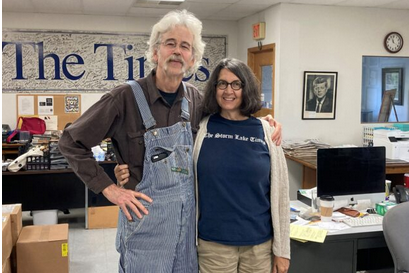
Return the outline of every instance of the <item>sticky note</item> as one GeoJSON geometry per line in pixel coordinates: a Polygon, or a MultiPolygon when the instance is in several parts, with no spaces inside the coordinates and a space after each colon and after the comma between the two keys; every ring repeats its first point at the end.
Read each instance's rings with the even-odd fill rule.
{"type": "Polygon", "coordinates": [[[61,245],[62,249],[62,257],[67,257],[68,255],[68,243],[64,243],[61,245]]]}

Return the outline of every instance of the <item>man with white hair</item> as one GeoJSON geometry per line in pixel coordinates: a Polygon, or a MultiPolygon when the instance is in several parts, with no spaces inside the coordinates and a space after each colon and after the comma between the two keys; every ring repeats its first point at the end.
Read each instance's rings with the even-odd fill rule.
{"type": "Polygon", "coordinates": [[[153,27],[146,58],[154,67],[149,76],[117,87],[105,95],[69,127],[65,129],[59,143],[60,149],[75,172],[94,193],[102,192],[107,199],[120,207],[117,235],[116,247],[120,255],[119,272],[198,272],[195,242],[195,202],[192,153],[194,136],[202,116],[201,102],[203,97],[192,84],[182,82],[183,77],[195,72],[200,65],[205,47],[201,34],[203,24],[192,14],[184,10],[169,12],[153,27]],[[92,157],[91,148],[106,138],[111,138],[119,164],[127,164],[130,174],[129,181],[123,186],[117,186],[92,157]]]}

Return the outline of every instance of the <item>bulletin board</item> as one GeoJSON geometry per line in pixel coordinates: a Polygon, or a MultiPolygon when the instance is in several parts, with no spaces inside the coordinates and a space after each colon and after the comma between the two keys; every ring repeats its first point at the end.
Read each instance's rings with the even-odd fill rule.
{"type": "Polygon", "coordinates": [[[63,130],[66,124],[74,122],[81,114],[81,94],[20,94],[16,96],[17,104],[16,110],[17,120],[19,116],[34,116],[56,117],[58,130],[63,130]]]}

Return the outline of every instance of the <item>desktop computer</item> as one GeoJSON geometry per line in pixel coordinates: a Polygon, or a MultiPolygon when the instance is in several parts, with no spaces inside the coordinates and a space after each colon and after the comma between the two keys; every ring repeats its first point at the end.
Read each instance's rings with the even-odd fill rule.
{"type": "Polygon", "coordinates": [[[349,147],[347,148],[336,148],[318,149],[317,154],[317,197],[324,195],[332,195],[336,201],[340,202],[344,201],[346,204],[353,205],[362,200],[370,200],[373,207],[377,203],[385,200],[385,168],[386,164],[385,151],[385,147],[349,147]]]}

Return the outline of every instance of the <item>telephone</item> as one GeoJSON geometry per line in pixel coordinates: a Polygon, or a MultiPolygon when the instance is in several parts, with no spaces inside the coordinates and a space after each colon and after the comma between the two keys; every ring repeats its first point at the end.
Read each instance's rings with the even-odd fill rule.
{"type": "Polygon", "coordinates": [[[395,185],[397,186],[393,188],[393,192],[395,196],[396,202],[398,204],[404,202],[409,201],[409,189],[404,187],[403,185],[395,185]]]}

